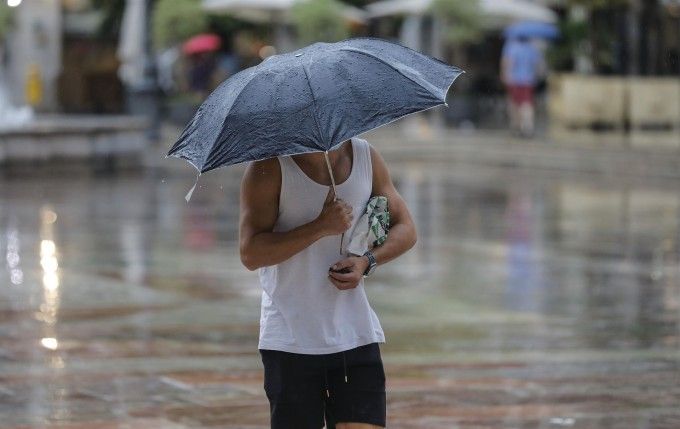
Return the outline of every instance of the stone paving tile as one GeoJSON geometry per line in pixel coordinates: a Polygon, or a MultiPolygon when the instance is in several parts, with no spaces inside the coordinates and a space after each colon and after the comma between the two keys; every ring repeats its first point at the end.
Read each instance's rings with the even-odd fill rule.
{"type": "MultiPolygon", "coordinates": [[[[403,161],[393,164],[393,178],[414,213],[420,235],[418,246],[396,263],[383,266],[367,285],[367,292],[385,328],[388,341],[382,348],[387,371],[389,428],[510,428],[677,429],[680,425],[680,209],[679,184],[594,182],[577,176],[527,176],[483,169],[447,168],[403,161]]],[[[0,362],[0,429],[217,428],[267,428],[268,413],[257,346],[260,292],[256,274],[241,268],[236,251],[239,167],[207,175],[188,206],[182,198],[193,177],[183,173],[92,177],[34,177],[0,180],[0,362]]]]}

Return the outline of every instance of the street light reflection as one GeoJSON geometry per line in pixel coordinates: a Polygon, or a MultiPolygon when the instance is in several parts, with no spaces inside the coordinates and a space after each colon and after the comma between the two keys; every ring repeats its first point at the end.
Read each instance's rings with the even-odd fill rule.
{"type": "Polygon", "coordinates": [[[43,269],[43,285],[46,290],[54,290],[58,288],[59,284],[59,279],[57,274],[58,262],[56,255],[56,246],[54,241],[45,239],[41,241],[40,262],[41,266],[43,269]]]}
{"type": "Polygon", "coordinates": [[[58,271],[59,265],[57,257],[57,248],[54,238],[54,228],[57,217],[56,213],[48,206],[41,207],[41,221],[40,262],[43,272],[42,280],[43,284],[43,301],[40,306],[40,310],[35,316],[36,319],[44,323],[43,330],[43,337],[41,341],[41,345],[50,350],[56,350],[58,346],[55,329],[60,301],[59,284],[60,286],[58,271]]]}
{"type": "Polygon", "coordinates": [[[20,244],[19,235],[16,228],[11,228],[7,234],[6,262],[10,275],[10,282],[15,285],[21,285],[23,282],[23,271],[20,266],[21,259],[19,254],[20,244]]]}
{"type": "Polygon", "coordinates": [[[56,350],[58,347],[58,340],[55,338],[51,337],[41,338],[41,345],[46,348],[52,350],[56,350]]]}

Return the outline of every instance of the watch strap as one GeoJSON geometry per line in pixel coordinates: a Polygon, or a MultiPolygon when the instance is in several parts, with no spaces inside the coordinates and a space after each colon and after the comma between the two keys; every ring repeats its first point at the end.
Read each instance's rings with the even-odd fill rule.
{"type": "Polygon", "coordinates": [[[364,277],[365,277],[371,274],[377,264],[376,258],[375,257],[372,252],[368,251],[366,252],[365,252],[363,256],[365,256],[368,258],[369,264],[364,273],[363,272],[364,277]]]}

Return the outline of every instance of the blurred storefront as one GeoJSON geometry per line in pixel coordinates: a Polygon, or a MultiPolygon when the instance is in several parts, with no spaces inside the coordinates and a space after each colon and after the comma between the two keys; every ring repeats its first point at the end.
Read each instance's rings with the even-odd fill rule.
{"type": "Polygon", "coordinates": [[[121,113],[123,109],[123,86],[118,76],[119,61],[117,56],[118,36],[117,27],[110,32],[101,30],[107,17],[103,7],[96,8],[89,0],[63,1],[62,59],[63,65],[58,84],[60,106],[62,111],[72,113],[121,113]]]}
{"type": "Polygon", "coordinates": [[[37,110],[56,110],[59,106],[57,84],[62,68],[62,35],[63,23],[60,2],[51,0],[14,1],[7,4],[12,6],[12,28],[5,41],[6,51],[4,61],[6,76],[4,80],[12,102],[18,105],[32,104],[37,110]]]}
{"type": "Polygon", "coordinates": [[[117,36],[116,32],[108,34],[100,31],[106,15],[101,5],[88,0],[13,0],[7,3],[12,9],[12,25],[5,42],[5,80],[13,102],[17,105],[30,105],[40,112],[115,113],[122,112],[122,86],[117,76],[118,62],[116,55],[117,36]]]}

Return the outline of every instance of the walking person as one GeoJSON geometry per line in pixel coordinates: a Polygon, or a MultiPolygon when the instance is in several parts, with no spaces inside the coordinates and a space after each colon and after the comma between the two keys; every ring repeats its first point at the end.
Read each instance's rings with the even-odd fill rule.
{"type": "Polygon", "coordinates": [[[270,404],[271,427],[275,429],[318,429],[324,427],[342,429],[364,429],[386,427],[385,375],[379,346],[385,339],[379,320],[369,303],[364,288],[364,278],[371,275],[376,267],[394,259],[411,248],[416,243],[416,230],[406,204],[393,185],[384,160],[365,139],[352,138],[328,153],[330,165],[326,164],[323,151],[250,162],[244,174],[241,190],[240,226],[240,251],[243,264],[250,270],[258,270],[263,291],[261,309],[259,348],[264,368],[264,388],[270,404]],[[339,250],[342,234],[351,231],[364,211],[370,198],[376,195],[386,196],[389,204],[390,229],[387,241],[361,256],[341,256],[339,250]],[[337,196],[333,191],[331,178],[335,177],[337,196]]]}
{"type": "Polygon", "coordinates": [[[511,129],[525,136],[532,136],[535,130],[534,90],[544,65],[542,54],[529,38],[520,35],[520,37],[508,40],[503,48],[501,63],[501,79],[505,86],[508,93],[508,107],[511,129]]]}
{"type": "Polygon", "coordinates": [[[259,347],[264,367],[264,388],[270,403],[272,429],[313,429],[360,429],[386,427],[385,377],[379,344],[386,340],[381,325],[366,296],[363,278],[372,274],[377,266],[391,261],[411,248],[416,242],[416,229],[403,199],[395,189],[383,159],[367,141],[355,137],[407,115],[445,104],[449,90],[463,70],[394,43],[374,38],[356,38],[333,43],[315,43],[294,52],[272,56],[256,66],[237,73],[221,84],[202,104],[166,156],[186,159],[197,171],[196,181],[185,197],[188,203],[202,173],[227,165],[249,162],[242,181],[240,208],[240,251],[243,264],[252,271],[258,269],[262,290],[259,347]]]}

